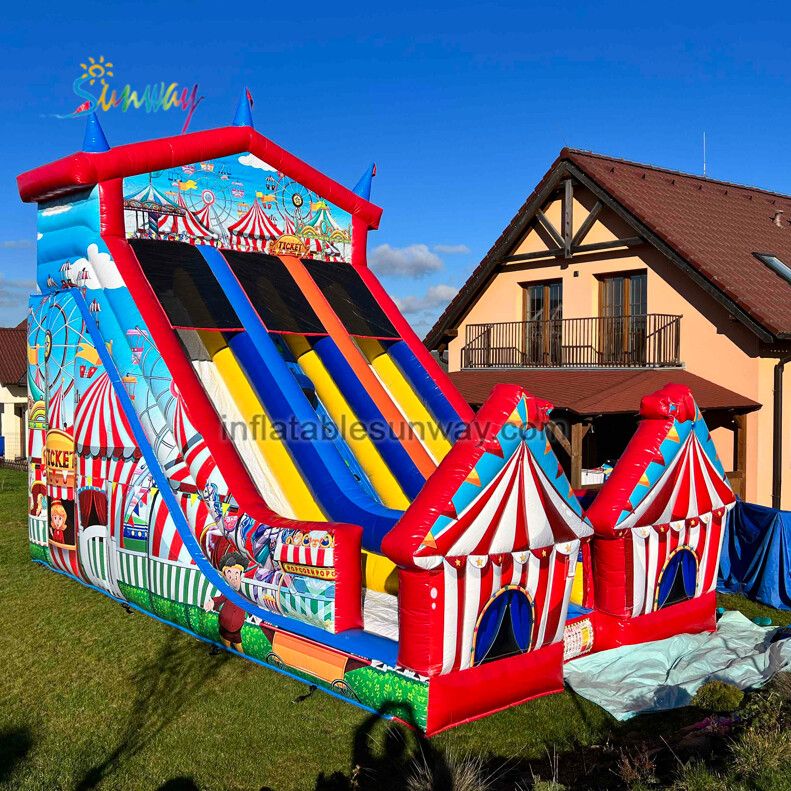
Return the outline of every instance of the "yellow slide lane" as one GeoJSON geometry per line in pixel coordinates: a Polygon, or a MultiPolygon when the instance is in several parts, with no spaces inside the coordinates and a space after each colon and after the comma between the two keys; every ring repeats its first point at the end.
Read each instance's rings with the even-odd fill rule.
{"type": "Polygon", "coordinates": [[[415,433],[420,438],[437,465],[452,447],[438,425],[421,401],[385,349],[378,340],[363,338],[355,338],[358,345],[400,409],[412,426],[415,433]]]}
{"type": "Polygon", "coordinates": [[[282,335],[283,339],[306,375],[311,379],[319,397],[329,413],[339,431],[363,469],[375,490],[387,507],[404,511],[409,505],[409,501],[394,476],[367,434],[361,431],[356,415],[327,371],[322,361],[304,336],[292,335],[282,335]]]}
{"type": "Polygon", "coordinates": [[[220,333],[199,331],[200,337],[233,398],[268,466],[279,484],[286,499],[291,506],[297,519],[309,521],[327,521],[296,466],[282,440],[275,436],[270,420],[220,333]]]}

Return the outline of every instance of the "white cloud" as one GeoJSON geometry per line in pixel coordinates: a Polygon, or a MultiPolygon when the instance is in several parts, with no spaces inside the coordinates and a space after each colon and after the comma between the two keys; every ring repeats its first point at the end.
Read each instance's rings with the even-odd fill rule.
{"type": "Polygon", "coordinates": [[[442,260],[424,244],[415,244],[401,248],[394,248],[386,243],[375,248],[369,255],[369,264],[372,270],[381,275],[393,275],[403,277],[421,278],[427,274],[441,271],[443,267],[442,260]]]}
{"type": "Polygon", "coordinates": [[[471,252],[470,248],[463,244],[455,245],[440,245],[442,244],[433,246],[433,250],[437,253],[446,255],[463,254],[467,254],[471,252]]]}
{"type": "Polygon", "coordinates": [[[7,240],[2,242],[2,247],[5,249],[29,249],[33,247],[32,240],[28,239],[20,239],[18,240],[7,240]]]}
{"type": "Polygon", "coordinates": [[[70,272],[72,281],[90,289],[111,289],[123,287],[125,284],[114,262],[109,254],[105,252],[99,252],[97,244],[90,244],[87,250],[87,258],[81,258],[73,262],[70,272]],[[86,280],[78,280],[78,276],[84,268],[88,276],[86,280]]]}
{"type": "Polygon", "coordinates": [[[404,314],[417,314],[426,311],[436,311],[437,308],[444,308],[458,292],[458,288],[445,284],[441,284],[428,287],[424,296],[408,296],[394,299],[400,311],[404,314]]]}
{"type": "Polygon", "coordinates": [[[239,163],[243,165],[267,171],[274,171],[276,169],[253,154],[247,154],[238,158],[239,163]]]}
{"type": "Polygon", "coordinates": [[[0,273],[0,308],[2,312],[4,325],[15,326],[26,314],[29,294],[36,292],[36,284],[35,280],[8,279],[0,273]]]}

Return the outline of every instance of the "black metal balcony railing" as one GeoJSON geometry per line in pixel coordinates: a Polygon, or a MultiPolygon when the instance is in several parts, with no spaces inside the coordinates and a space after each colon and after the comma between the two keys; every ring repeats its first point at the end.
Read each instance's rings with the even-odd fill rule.
{"type": "Polygon", "coordinates": [[[671,367],[680,365],[680,316],[661,314],[646,314],[629,316],[558,319],[542,321],[508,322],[467,325],[461,363],[463,368],[512,367],[671,367]]]}

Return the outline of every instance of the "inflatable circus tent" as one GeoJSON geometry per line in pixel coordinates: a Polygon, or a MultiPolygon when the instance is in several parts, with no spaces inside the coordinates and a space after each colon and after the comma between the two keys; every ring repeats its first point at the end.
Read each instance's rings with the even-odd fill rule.
{"type": "Polygon", "coordinates": [[[683,631],[693,632],[714,629],[714,596],[725,522],[736,501],[710,434],[688,388],[670,384],[657,393],[643,399],[639,413],[643,419],[618,464],[587,512],[597,534],[593,544],[593,590],[603,644],[622,644],[662,638],[683,631]]]}
{"type": "Polygon", "coordinates": [[[184,214],[169,214],[160,218],[158,222],[158,230],[160,237],[177,241],[184,241],[194,244],[203,243],[210,244],[216,241],[216,237],[202,221],[188,209],[184,201],[181,191],[178,192],[177,205],[184,210],[184,214]]]}
{"type": "Polygon", "coordinates": [[[19,176],[21,198],[39,204],[37,281],[43,294],[31,298],[29,379],[46,398],[34,427],[43,456],[31,465],[30,555],[148,613],[387,717],[396,718],[430,733],[563,688],[563,659],[620,643],[710,626],[719,541],[733,498],[689,390],[670,388],[644,400],[642,425],[588,514],[584,513],[546,435],[550,405],[515,386],[501,385],[474,415],[367,266],[367,235],[379,225],[381,210],[369,200],[373,169],[350,191],[254,131],[245,95],[234,126],[113,148],[107,145],[94,113],[89,116],[85,150],[19,176]],[[212,197],[211,215],[164,196],[184,173],[198,175],[212,197]],[[276,204],[277,225],[251,195],[273,195],[270,173],[279,172],[304,197],[299,207],[276,204]],[[82,257],[90,275],[77,283],[62,275],[65,265],[82,257]],[[58,354],[40,358],[55,336],[58,354]],[[572,603],[572,591],[581,579],[584,596],[572,603]]]}
{"type": "Polygon", "coordinates": [[[252,205],[234,224],[230,225],[228,229],[231,239],[231,246],[235,249],[245,251],[264,251],[268,240],[276,239],[282,235],[275,223],[265,212],[260,200],[257,196],[252,205]]]}

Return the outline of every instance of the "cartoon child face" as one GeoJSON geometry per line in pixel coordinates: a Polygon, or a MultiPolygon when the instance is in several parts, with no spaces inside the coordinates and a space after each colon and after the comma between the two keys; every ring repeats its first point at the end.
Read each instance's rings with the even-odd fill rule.
{"type": "Polygon", "coordinates": [[[54,529],[58,530],[62,529],[65,523],[65,517],[58,513],[53,513],[51,519],[52,525],[54,529]]]}
{"type": "Polygon", "coordinates": [[[239,591],[241,587],[242,571],[239,567],[225,567],[222,572],[223,576],[227,582],[234,590],[239,591]]]}

